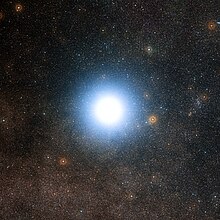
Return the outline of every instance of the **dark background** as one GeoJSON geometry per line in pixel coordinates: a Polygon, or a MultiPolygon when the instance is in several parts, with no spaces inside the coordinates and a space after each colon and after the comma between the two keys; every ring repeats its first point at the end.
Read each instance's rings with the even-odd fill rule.
{"type": "Polygon", "coordinates": [[[220,104],[220,80],[219,13],[220,5],[218,1],[163,0],[133,1],[128,0],[76,1],[65,0],[35,1],[9,1],[1,0],[0,5],[0,219],[14,220],[47,219],[163,219],[203,219],[210,220],[219,219],[220,197],[219,152],[220,104]],[[105,86],[105,84],[117,85],[128,92],[131,102],[131,107],[137,108],[129,122],[129,127],[121,130],[118,136],[110,136],[106,139],[100,137],[98,133],[90,130],[92,125],[86,122],[83,107],[95,86],[105,86]],[[156,117],[156,123],[149,123],[151,115],[156,117]]]}

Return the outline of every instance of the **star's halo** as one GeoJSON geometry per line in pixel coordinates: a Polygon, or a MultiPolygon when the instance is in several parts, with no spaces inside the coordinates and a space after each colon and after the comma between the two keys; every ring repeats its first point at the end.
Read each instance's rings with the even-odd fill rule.
{"type": "Polygon", "coordinates": [[[80,111],[78,114],[79,118],[77,119],[80,123],[78,128],[85,134],[87,138],[92,137],[101,140],[109,139],[115,140],[117,136],[122,138],[126,136],[132,128],[135,118],[136,106],[134,98],[134,91],[129,90],[130,87],[124,83],[115,82],[107,82],[109,83],[95,84],[85,88],[87,90],[81,91],[81,99],[78,105],[80,107],[80,111]]]}

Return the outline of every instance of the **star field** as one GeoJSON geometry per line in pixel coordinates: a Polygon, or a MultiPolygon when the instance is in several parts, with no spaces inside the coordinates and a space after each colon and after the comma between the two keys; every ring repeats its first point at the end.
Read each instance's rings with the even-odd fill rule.
{"type": "Polygon", "coordinates": [[[145,220],[215,220],[220,219],[220,132],[220,45],[219,2],[214,0],[202,1],[180,1],[176,0],[166,1],[97,0],[83,1],[78,0],[72,1],[65,0],[13,1],[1,0],[0,5],[0,188],[0,219],[5,220],[56,219],[115,220],[120,219],[145,220]],[[128,101],[125,109],[128,113],[125,124],[119,128],[108,130],[103,127],[98,128],[91,120],[88,105],[98,92],[105,88],[119,91],[128,101]]]}

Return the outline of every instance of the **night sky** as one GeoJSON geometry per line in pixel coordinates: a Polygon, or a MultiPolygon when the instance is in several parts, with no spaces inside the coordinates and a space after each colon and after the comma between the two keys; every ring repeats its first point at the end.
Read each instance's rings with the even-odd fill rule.
{"type": "Polygon", "coordinates": [[[220,219],[220,45],[220,2],[216,0],[89,0],[42,0],[36,1],[24,0],[18,1],[0,0],[0,220],[42,220],[46,219],[73,220],[115,220],[119,219],[134,220],[215,220],[220,219]],[[110,91],[120,94],[126,104],[127,116],[120,126],[108,128],[97,122],[92,116],[90,106],[92,101],[103,91],[110,91]]]}

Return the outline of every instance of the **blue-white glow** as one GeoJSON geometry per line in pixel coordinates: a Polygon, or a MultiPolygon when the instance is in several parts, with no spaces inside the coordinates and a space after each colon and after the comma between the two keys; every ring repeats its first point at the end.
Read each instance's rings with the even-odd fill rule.
{"type": "Polygon", "coordinates": [[[79,103],[77,106],[80,106],[80,111],[78,115],[77,121],[79,122],[79,129],[84,132],[86,137],[92,137],[99,141],[104,140],[114,139],[115,140],[119,137],[124,137],[132,131],[134,126],[137,109],[137,100],[135,91],[132,88],[129,83],[126,83],[118,81],[101,82],[90,85],[85,85],[80,88],[82,88],[79,103]]]}
{"type": "Polygon", "coordinates": [[[99,98],[98,99],[94,104],[94,110],[93,108],[94,113],[94,117],[102,124],[105,126],[113,126],[118,124],[123,118],[123,114],[125,113],[124,108],[124,107],[121,100],[117,97],[113,95],[109,94],[110,95],[105,95],[99,98]]]}

